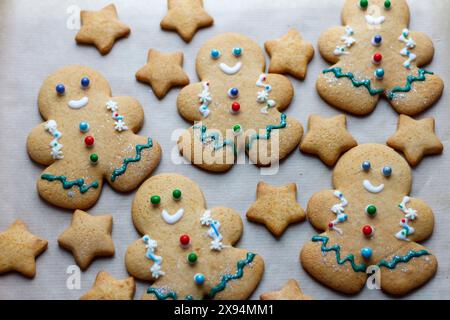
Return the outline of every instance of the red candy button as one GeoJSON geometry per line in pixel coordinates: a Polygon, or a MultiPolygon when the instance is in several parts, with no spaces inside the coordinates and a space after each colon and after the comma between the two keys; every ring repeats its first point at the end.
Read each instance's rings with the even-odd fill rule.
{"type": "Polygon", "coordinates": [[[190,241],[190,239],[188,235],[183,235],[181,236],[180,237],[180,241],[181,245],[185,246],[189,245],[190,241]]]}
{"type": "Polygon", "coordinates": [[[238,102],[234,102],[231,107],[231,108],[233,112],[237,112],[239,111],[241,106],[240,105],[238,102]]]}
{"type": "Polygon", "coordinates": [[[363,234],[366,236],[371,236],[373,233],[373,228],[369,225],[365,225],[362,229],[363,234]]]}
{"type": "Polygon", "coordinates": [[[86,136],[88,137],[85,137],[85,144],[88,146],[92,146],[94,143],[94,137],[90,136],[86,136]]]}
{"type": "Polygon", "coordinates": [[[379,53],[375,53],[373,57],[373,61],[376,63],[380,63],[382,60],[382,55],[379,53]]]}

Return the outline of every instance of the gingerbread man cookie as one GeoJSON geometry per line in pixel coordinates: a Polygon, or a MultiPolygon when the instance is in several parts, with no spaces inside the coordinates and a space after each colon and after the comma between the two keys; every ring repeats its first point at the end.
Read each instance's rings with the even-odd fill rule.
{"type": "Polygon", "coordinates": [[[302,249],[300,259],[305,270],[320,282],[336,290],[349,294],[354,294],[362,290],[366,283],[368,275],[375,273],[375,282],[386,294],[403,295],[424,284],[433,277],[437,269],[437,260],[430,250],[416,243],[427,239],[433,233],[434,219],[432,209],[421,200],[409,197],[412,181],[411,169],[406,161],[392,149],[386,146],[375,144],[365,144],[352,149],[339,160],[333,173],[333,183],[336,190],[325,190],[313,195],[308,204],[307,212],[308,218],[313,226],[325,232],[314,237],[302,249]]]}
{"type": "Polygon", "coordinates": [[[75,209],[85,209],[94,205],[100,195],[104,178],[116,191],[127,192],[133,190],[153,171],[160,161],[161,151],[159,144],[148,137],[139,136],[135,134],[142,126],[144,119],[143,109],[138,101],[130,97],[112,97],[110,87],[106,79],[99,73],[89,68],[75,65],[59,69],[47,78],[41,88],[38,101],[39,111],[46,122],[35,127],[30,133],[27,143],[28,153],[33,160],[48,167],[40,177],[37,184],[39,194],[50,203],[64,208],[75,209]]]}
{"type": "Polygon", "coordinates": [[[183,134],[178,142],[179,148],[184,157],[199,167],[211,171],[225,171],[232,167],[239,151],[245,148],[252,162],[261,165],[267,165],[284,158],[299,145],[303,130],[301,123],[280,113],[290,105],[294,92],[291,82],[284,76],[275,74],[265,74],[265,58],[262,50],[254,41],[240,34],[227,33],[215,37],[204,44],[197,57],[196,68],[201,82],[184,87],[178,98],[177,104],[180,114],[189,121],[198,122],[183,134]]]}
{"type": "Polygon", "coordinates": [[[128,272],[134,277],[152,283],[142,298],[147,299],[185,299],[189,300],[206,298],[213,299],[246,299],[254,291],[262,277],[264,266],[263,259],[255,253],[233,247],[242,234],[243,224],[239,214],[230,208],[219,207],[208,210],[202,192],[196,183],[185,177],[175,174],[161,174],[146,181],[140,188],[133,202],[132,215],[135,227],[144,236],[130,245],[127,251],[125,261],[128,272]]]}
{"type": "Polygon", "coordinates": [[[335,107],[357,115],[366,115],[373,111],[381,96],[385,96],[394,109],[400,114],[416,115],[430,107],[441,97],[444,87],[443,82],[438,76],[427,70],[419,68],[433,60],[434,48],[431,39],[423,33],[407,30],[410,18],[409,9],[406,0],[347,0],[342,11],[343,26],[331,28],[322,35],[319,40],[319,49],[323,57],[335,65],[324,70],[317,80],[317,89],[322,98],[335,107]]]}

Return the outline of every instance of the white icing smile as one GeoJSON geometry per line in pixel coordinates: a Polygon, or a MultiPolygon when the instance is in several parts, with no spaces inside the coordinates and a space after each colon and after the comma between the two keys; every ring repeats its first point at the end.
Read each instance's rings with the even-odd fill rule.
{"type": "Polygon", "coordinates": [[[363,183],[364,188],[369,192],[374,193],[380,193],[384,188],[384,184],[380,184],[379,186],[375,186],[368,180],[364,180],[363,183]]]}
{"type": "Polygon", "coordinates": [[[372,15],[366,15],[365,18],[367,23],[371,25],[380,25],[384,23],[385,22],[385,18],[384,16],[380,16],[376,17],[372,15]]]}
{"type": "Polygon", "coordinates": [[[224,63],[220,63],[219,66],[222,72],[229,75],[233,75],[239,72],[242,66],[242,64],[241,62],[237,62],[234,66],[231,67],[224,63]]]}
{"type": "Polygon", "coordinates": [[[89,100],[87,96],[84,97],[78,100],[71,100],[68,102],[68,106],[73,109],[80,109],[84,107],[88,104],[89,100]]]}
{"type": "Polygon", "coordinates": [[[171,225],[176,223],[183,217],[184,213],[184,209],[182,208],[180,208],[176,213],[172,215],[170,214],[164,209],[161,213],[163,219],[166,223],[171,225]]]}

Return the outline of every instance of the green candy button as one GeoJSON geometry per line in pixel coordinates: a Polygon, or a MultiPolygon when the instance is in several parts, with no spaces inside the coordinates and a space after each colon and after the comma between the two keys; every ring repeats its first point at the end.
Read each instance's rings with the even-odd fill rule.
{"type": "Polygon", "coordinates": [[[175,189],[174,191],[173,189],[173,197],[176,201],[177,200],[181,199],[182,193],[179,189],[175,189]]]}
{"type": "Polygon", "coordinates": [[[157,195],[153,195],[155,196],[151,196],[150,200],[153,205],[158,205],[161,201],[161,197],[157,195]]]}
{"type": "Polygon", "coordinates": [[[360,0],[360,7],[365,9],[366,8],[368,7],[368,0],[360,0]]]}
{"type": "Polygon", "coordinates": [[[95,164],[96,163],[98,162],[99,158],[97,154],[95,153],[94,153],[90,155],[90,161],[95,164]]]}
{"type": "Polygon", "coordinates": [[[189,263],[193,264],[194,263],[197,261],[198,257],[196,253],[193,252],[189,254],[187,258],[189,263]]]}
{"type": "Polygon", "coordinates": [[[376,214],[377,210],[376,206],[372,205],[369,205],[368,207],[367,205],[366,212],[369,216],[374,216],[376,214]]]}

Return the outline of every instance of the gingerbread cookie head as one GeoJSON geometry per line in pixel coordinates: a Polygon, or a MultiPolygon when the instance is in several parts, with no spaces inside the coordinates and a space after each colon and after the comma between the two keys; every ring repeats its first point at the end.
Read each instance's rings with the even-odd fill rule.
{"type": "Polygon", "coordinates": [[[308,204],[307,215],[312,225],[323,233],[315,236],[301,250],[301,262],[306,271],[319,281],[336,290],[352,295],[362,290],[365,285],[368,276],[376,272],[376,286],[389,294],[403,295],[422,285],[434,276],[437,269],[437,260],[428,248],[417,243],[428,238],[433,233],[434,217],[431,208],[423,201],[409,196],[412,179],[410,167],[404,159],[388,146],[375,144],[366,144],[351,149],[340,159],[333,173],[333,183],[336,190],[324,190],[313,195],[308,204]]]}
{"type": "Polygon", "coordinates": [[[133,222],[140,233],[144,236],[129,247],[126,256],[126,265],[129,272],[135,277],[152,283],[143,298],[148,299],[201,299],[206,297],[220,299],[243,299],[249,296],[260,281],[264,267],[262,258],[251,252],[233,247],[242,234],[243,228],[240,216],[231,209],[221,207],[207,210],[203,195],[197,184],[188,178],[175,174],[162,174],[151,178],[142,185],[134,200],[132,210],[133,222]]]}
{"type": "Polygon", "coordinates": [[[43,198],[51,203],[64,208],[77,209],[85,209],[91,207],[98,199],[104,179],[116,190],[125,192],[136,188],[154,169],[159,162],[161,154],[160,146],[150,138],[135,135],[143,124],[144,116],[140,103],[131,97],[112,97],[110,87],[106,79],[99,73],[89,68],[81,66],[70,66],[59,69],[45,80],[39,94],[39,110],[46,122],[33,129],[28,138],[27,147],[31,158],[41,164],[49,166],[38,180],[38,191],[43,198]]]}
{"type": "Polygon", "coordinates": [[[323,57],[334,65],[324,70],[317,81],[317,89],[322,98],[333,106],[357,115],[366,115],[373,111],[380,98],[384,96],[398,113],[410,115],[417,115],[436,103],[442,94],[444,86],[442,79],[429,70],[421,68],[432,60],[434,53],[434,48],[431,39],[423,33],[408,30],[410,16],[407,1],[359,0],[346,0],[342,14],[342,18],[344,26],[331,28],[323,33],[319,40],[319,49],[323,57]]]}
{"type": "Polygon", "coordinates": [[[181,136],[178,145],[183,156],[196,165],[210,171],[225,171],[231,168],[239,152],[245,149],[253,163],[267,166],[287,156],[298,145],[304,130],[298,122],[281,113],[289,106],[294,94],[292,84],[285,76],[274,74],[265,74],[265,59],[261,47],[248,37],[234,33],[226,33],[210,39],[201,48],[197,57],[196,68],[201,82],[187,86],[181,91],[177,101],[178,110],[183,117],[192,122],[198,122],[181,136]]]}

